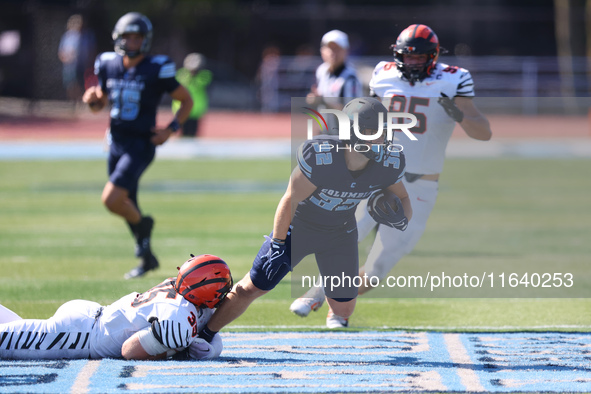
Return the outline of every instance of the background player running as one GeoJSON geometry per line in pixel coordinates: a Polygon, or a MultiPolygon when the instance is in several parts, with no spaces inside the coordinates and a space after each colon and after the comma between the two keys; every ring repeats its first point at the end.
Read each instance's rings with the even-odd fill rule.
{"type": "Polygon", "coordinates": [[[48,320],[22,319],[4,307],[0,308],[0,359],[85,359],[92,358],[161,359],[173,356],[182,356],[198,359],[209,359],[219,356],[222,350],[222,340],[217,334],[210,344],[197,336],[232,286],[231,273],[226,263],[218,257],[211,255],[201,255],[190,259],[180,267],[177,277],[171,277],[144,293],[132,293],[105,307],[95,302],[82,300],[69,301],[63,305],[48,320]]]}
{"type": "Polygon", "coordinates": [[[152,25],[148,18],[136,12],[130,12],[121,17],[116,24],[112,34],[116,51],[99,54],[95,63],[95,73],[98,77],[99,85],[90,87],[84,94],[83,100],[95,112],[99,111],[110,102],[110,148],[108,160],[108,168],[109,180],[105,186],[102,195],[102,201],[109,211],[125,219],[136,241],[136,256],[141,258],[140,264],[125,275],[127,279],[144,275],[147,271],[157,268],[159,264],[151,249],[150,239],[154,221],[151,216],[142,216],[138,202],[139,179],[154,158],[156,145],[163,144],[180,126],[187,118],[193,105],[189,92],[175,80],[175,65],[169,57],[162,55],[149,55],[152,39],[152,25]],[[156,109],[165,92],[181,103],[175,117],[166,128],[156,128],[156,109]]]}
{"type": "MultiPolygon", "coordinates": [[[[457,121],[470,138],[486,141],[490,139],[492,134],[488,120],[476,107],[472,99],[474,95],[474,83],[469,70],[437,62],[440,51],[439,39],[427,25],[416,24],[408,27],[400,34],[392,47],[394,51],[394,62],[380,62],[375,68],[370,84],[371,94],[381,98],[391,112],[411,112],[419,119],[417,126],[410,129],[418,140],[404,145],[407,167],[403,182],[408,192],[413,208],[413,219],[404,233],[383,225],[378,226],[377,234],[366,262],[360,270],[360,275],[375,276],[383,279],[403,256],[411,252],[424,232],[428,218],[434,206],[437,197],[439,176],[443,168],[446,147],[457,121]]],[[[292,303],[290,310],[301,316],[307,316],[311,310],[318,310],[324,301],[323,288],[314,288],[292,303]]],[[[367,204],[361,203],[356,214],[359,230],[359,240],[364,239],[377,224],[367,211],[367,204]]],[[[326,325],[337,328],[340,322],[330,319],[331,312],[326,325]]],[[[358,293],[363,294],[373,288],[361,286],[358,293]]]]}

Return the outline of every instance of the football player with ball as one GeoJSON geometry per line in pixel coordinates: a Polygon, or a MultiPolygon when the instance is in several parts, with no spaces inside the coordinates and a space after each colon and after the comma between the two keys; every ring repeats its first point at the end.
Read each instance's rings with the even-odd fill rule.
{"type": "MultiPolygon", "coordinates": [[[[355,149],[362,140],[353,132],[349,140],[339,140],[337,136],[322,135],[307,141],[300,146],[297,153],[297,165],[292,172],[287,189],[276,210],[272,232],[266,239],[255,258],[250,272],[236,284],[224,303],[214,314],[199,336],[208,340],[218,331],[241,315],[254,300],[272,290],[305,256],[314,254],[320,273],[325,277],[356,277],[359,273],[357,230],[355,218],[355,209],[359,202],[370,197],[374,191],[384,189],[398,197],[399,205],[395,210],[381,210],[386,220],[402,230],[412,217],[412,210],[408,196],[402,181],[405,165],[404,153],[396,149],[388,149],[389,143],[382,134],[367,142],[372,144],[372,149],[355,149]]],[[[358,130],[361,134],[374,136],[381,130],[388,111],[379,100],[372,98],[356,98],[347,103],[343,109],[350,119],[358,118],[358,130]]],[[[357,287],[346,284],[327,289],[327,300],[334,314],[346,322],[354,310],[357,294],[357,287]]]]}
{"type": "MultiPolygon", "coordinates": [[[[477,140],[488,141],[492,135],[489,122],[473,103],[474,83],[469,70],[437,62],[441,50],[438,38],[432,29],[423,24],[414,24],[402,31],[393,45],[394,61],[388,62],[382,61],[375,67],[370,84],[371,94],[380,98],[390,112],[408,112],[417,116],[418,124],[410,129],[417,141],[404,140],[405,135],[394,141],[403,145],[407,163],[403,182],[408,192],[413,209],[413,218],[405,232],[378,223],[370,214],[372,207],[363,202],[358,206],[356,215],[359,231],[359,240],[363,239],[377,226],[377,234],[366,262],[360,270],[360,275],[375,276],[383,279],[403,256],[411,252],[423,234],[438,193],[438,180],[443,168],[446,147],[457,122],[469,137],[477,140]]],[[[289,310],[303,317],[320,308],[325,299],[322,287],[315,287],[292,303],[289,310]]],[[[326,326],[334,328],[344,325],[329,312],[326,326]]],[[[358,289],[360,295],[370,291],[372,287],[363,286],[358,289]]]]}

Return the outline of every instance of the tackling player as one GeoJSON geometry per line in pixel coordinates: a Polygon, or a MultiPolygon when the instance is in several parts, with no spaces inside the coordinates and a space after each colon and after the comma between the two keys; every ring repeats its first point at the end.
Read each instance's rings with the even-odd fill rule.
{"type": "MultiPolygon", "coordinates": [[[[425,25],[413,24],[401,32],[393,46],[394,62],[381,62],[375,67],[370,84],[371,94],[380,98],[391,112],[407,112],[415,114],[418,120],[417,126],[410,129],[418,140],[403,144],[407,162],[407,170],[403,180],[413,206],[413,220],[406,231],[402,232],[379,224],[377,234],[366,263],[360,270],[360,275],[375,276],[383,279],[403,256],[411,252],[424,232],[428,218],[434,206],[438,191],[438,180],[443,167],[446,147],[457,121],[469,137],[484,141],[489,140],[492,134],[488,120],[473,103],[474,91],[474,82],[468,70],[437,62],[440,51],[439,41],[432,29],[425,25]]],[[[318,310],[324,301],[323,288],[313,288],[291,304],[290,310],[304,318],[313,310],[318,310]]],[[[367,204],[360,204],[356,214],[359,230],[359,240],[364,239],[377,224],[367,211],[367,204]]],[[[330,311],[326,326],[335,328],[341,326],[340,322],[331,318],[330,311]]],[[[358,293],[362,295],[373,288],[361,286],[358,293]]]]}
{"type": "Polygon", "coordinates": [[[151,249],[150,239],[154,223],[153,217],[142,215],[138,202],[138,193],[139,179],[154,158],[156,146],[164,143],[180,126],[189,116],[193,103],[189,92],[175,80],[175,63],[165,55],[149,55],[153,33],[150,19],[136,12],[130,12],[121,17],[115,25],[112,35],[116,51],[103,53],[97,57],[95,64],[95,73],[98,77],[99,85],[90,87],[83,95],[83,100],[93,112],[98,112],[110,103],[110,124],[108,168],[109,180],[105,186],[102,195],[102,201],[109,211],[125,219],[136,241],[136,256],[141,258],[140,264],[125,275],[126,279],[142,276],[148,271],[157,268],[159,264],[151,249]],[[156,128],[156,113],[157,107],[164,92],[181,103],[174,119],[164,128],[156,128]]]}
{"type": "Polygon", "coordinates": [[[211,255],[201,255],[190,259],[181,266],[176,278],[172,277],[144,293],[132,293],[105,307],[95,302],[82,300],[69,301],[63,305],[48,320],[21,319],[11,311],[0,306],[0,321],[11,321],[0,325],[0,359],[77,359],[120,358],[141,360],[146,359],[162,359],[173,356],[178,358],[209,359],[219,356],[222,350],[222,339],[217,334],[213,341],[207,342],[197,336],[233,285],[228,265],[218,257],[211,255]]]}
{"type": "MultiPolygon", "coordinates": [[[[233,289],[222,306],[215,313],[200,336],[210,341],[214,334],[241,315],[255,299],[271,290],[307,255],[314,254],[321,274],[326,277],[346,275],[354,279],[359,269],[355,208],[361,200],[366,199],[377,189],[385,189],[399,197],[397,213],[386,218],[398,228],[405,227],[412,215],[410,202],[401,180],[405,166],[404,153],[394,150],[389,154],[383,136],[372,141],[376,149],[361,153],[362,149],[353,149],[361,140],[351,132],[351,140],[341,141],[335,136],[321,136],[307,141],[299,148],[297,156],[298,164],[292,172],[287,189],[277,207],[272,233],[266,239],[254,260],[251,270],[233,289]]],[[[358,98],[349,102],[342,110],[353,119],[354,114],[358,114],[360,132],[373,135],[380,129],[378,121],[380,112],[385,120],[387,111],[380,101],[373,98],[358,98]]],[[[335,314],[346,320],[353,312],[357,295],[357,287],[340,286],[327,292],[327,300],[335,314]]]]}

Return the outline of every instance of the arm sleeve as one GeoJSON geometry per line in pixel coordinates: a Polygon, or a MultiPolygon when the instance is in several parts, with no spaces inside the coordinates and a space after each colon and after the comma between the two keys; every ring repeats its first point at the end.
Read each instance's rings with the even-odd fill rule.
{"type": "Polygon", "coordinates": [[[377,74],[383,69],[385,64],[387,64],[387,62],[382,61],[377,64],[372,73],[372,77],[370,80],[369,84],[370,96],[374,97],[378,97],[378,95],[376,92],[376,83],[378,79],[377,74]]]}
{"type": "Polygon", "coordinates": [[[465,69],[460,69],[459,72],[460,76],[459,77],[459,81],[457,87],[456,96],[465,97],[474,97],[474,83],[471,75],[469,71],[465,69]]]}
{"type": "Polygon", "coordinates": [[[300,146],[297,152],[297,159],[298,165],[301,171],[315,186],[318,182],[322,172],[318,165],[318,160],[324,159],[322,163],[327,164],[331,164],[327,162],[332,159],[332,157],[327,145],[325,145],[320,141],[308,140],[300,146]],[[321,155],[323,157],[318,159],[317,154],[321,155]]]}
{"type": "Polygon", "coordinates": [[[189,324],[182,321],[166,320],[159,321],[157,318],[152,320],[151,330],[156,340],[169,349],[187,348],[193,340],[192,334],[193,330],[189,324]]]}
{"type": "Polygon", "coordinates": [[[362,89],[361,84],[358,79],[355,75],[350,75],[345,81],[342,90],[342,97],[359,97],[362,93],[362,89]]]}
{"type": "Polygon", "coordinates": [[[159,84],[165,92],[169,93],[175,90],[180,84],[176,78],[176,67],[174,62],[170,58],[165,58],[160,67],[158,75],[159,84]]]}
{"type": "Polygon", "coordinates": [[[388,183],[387,181],[388,186],[400,182],[403,178],[404,174],[406,170],[406,162],[404,152],[392,152],[384,161],[384,165],[387,169],[388,183]]]}
{"type": "Polygon", "coordinates": [[[102,91],[106,93],[106,80],[104,77],[102,68],[101,55],[98,55],[95,60],[94,65],[94,74],[97,76],[99,85],[100,86],[102,91]]]}

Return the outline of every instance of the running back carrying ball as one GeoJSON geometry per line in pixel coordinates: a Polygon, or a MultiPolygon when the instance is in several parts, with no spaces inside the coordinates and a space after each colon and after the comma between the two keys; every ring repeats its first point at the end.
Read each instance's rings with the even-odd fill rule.
{"type": "Polygon", "coordinates": [[[385,190],[378,190],[369,197],[367,207],[368,212],[377,223],[403,231],[407,228],[408,220],[405,215],[400,199],[396,195],[385,190]]]}

